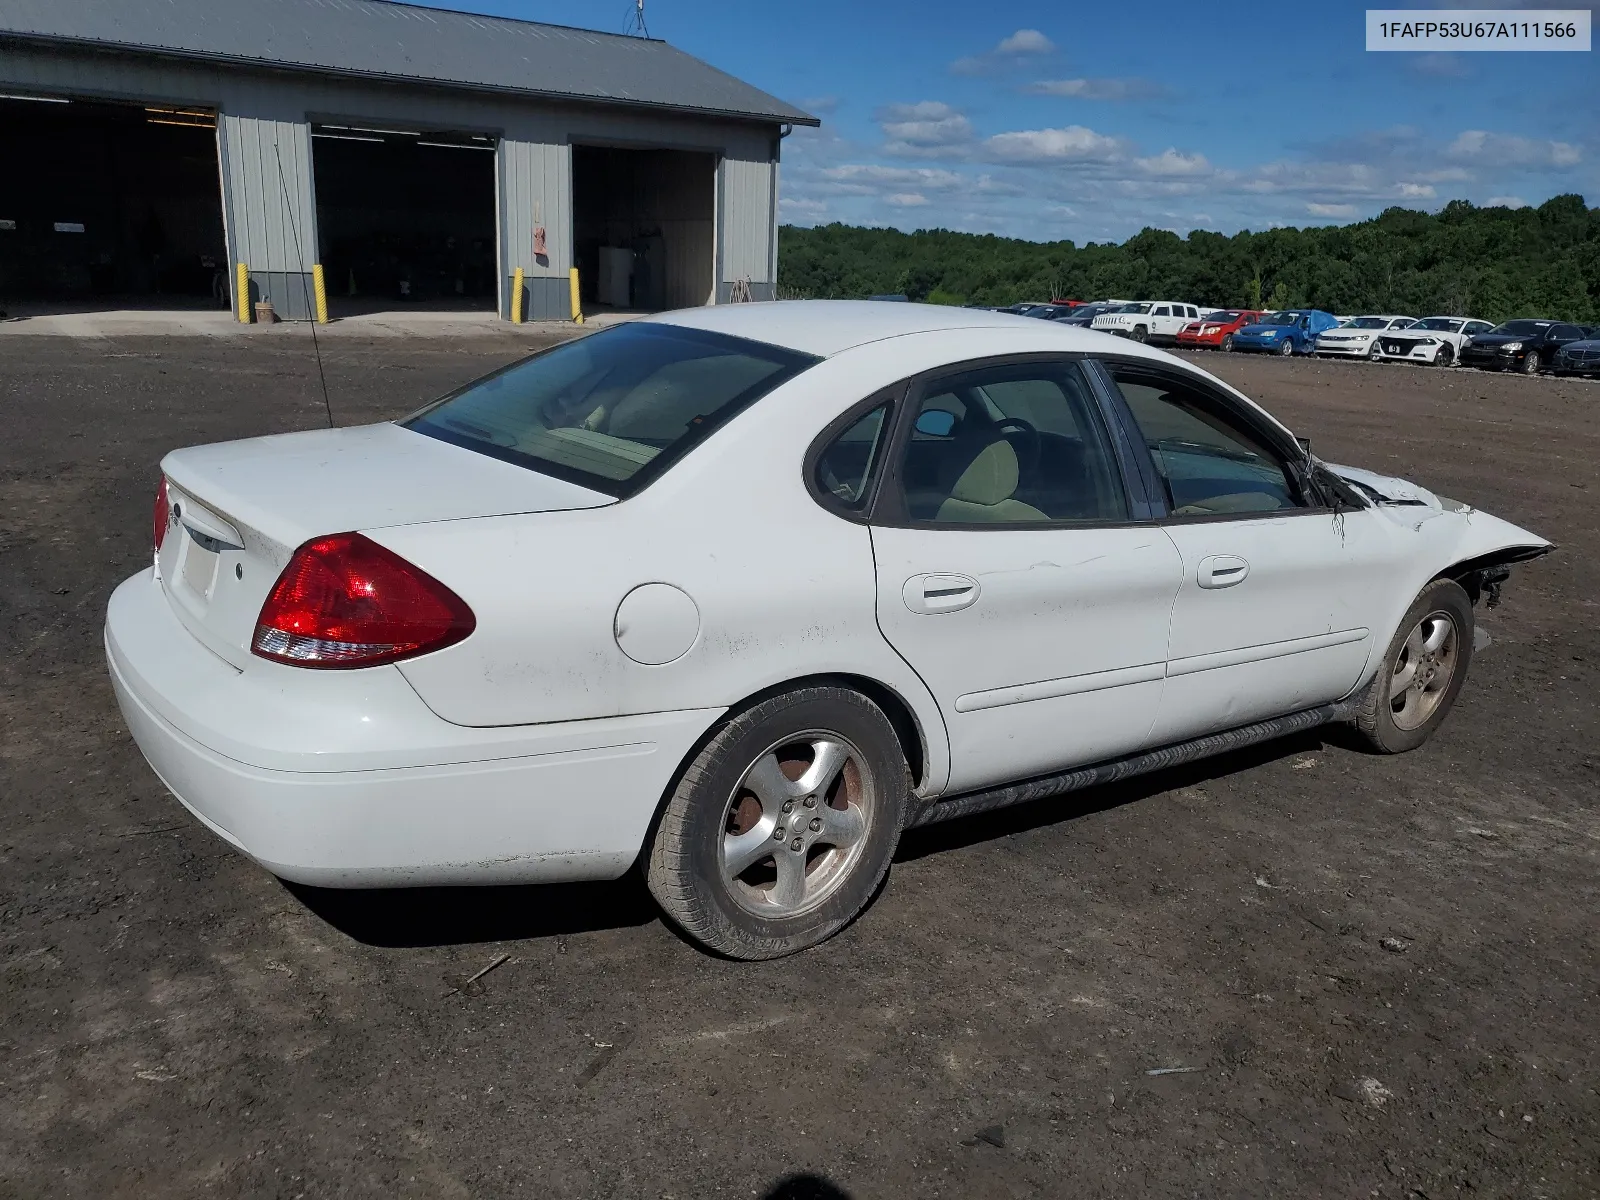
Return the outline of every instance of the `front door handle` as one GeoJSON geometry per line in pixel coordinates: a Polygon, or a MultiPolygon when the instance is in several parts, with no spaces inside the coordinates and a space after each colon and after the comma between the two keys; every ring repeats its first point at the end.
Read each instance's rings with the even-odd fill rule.
{"type": "Polygon", "coordinates": [[[903,598],[908,610],[923,615],[934,615],[957,611],[971,606],[978,598],[981,590],[977,580],[965,575],[949,573],[934,573],[915,576],[907,580],[903,589],[903,598]]]}
{"type": "Polygon", "coordinates": [[[1245,559],[1232,555],[1212,555],[1201,560],[1198,570],[1197,583],[1203,589],[1218,589],[1233,586],[1244,581],[1249,572],[1249,564],[1245,559]]]}

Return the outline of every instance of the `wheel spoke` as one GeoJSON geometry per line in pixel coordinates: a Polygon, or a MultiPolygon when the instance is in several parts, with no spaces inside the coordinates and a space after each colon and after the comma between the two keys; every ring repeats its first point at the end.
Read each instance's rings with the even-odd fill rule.
{"type": "Polygon", "coordinates": [[[1450,621],[1443,619],[1433,619],[1431,629],[1423,644],[1424,650],[1430,653],[1436,652],[1443,646],[1451,631],[1452,627],[1450,621]]]}
{"type": "Polygon", "coordinates": [[[760,801],[764,815],[774,820],[780,812],[783,802],[807,794],[797,782],[788,779],[784,774],[774,753],[767,753],[750,768],[741,786],[753,793],[760,801]]]}
{"type": "Polygon", "coordinates": [[[820,740],[813,745],[814,759],[794,785],[802,795],[824,795],[848,760],[850,753],[846,746],[836,741],[820,740]]]}
{"type": "Polygon", "coordinates": [[[769,901],[776,906],[787,909],[798,907],[803,901],[806,890],[806,857],[802,854],[790,852],[784,847],[779,847],[775,859],[777,869],[776,880],[768,894],[769,901]]]}
{"type": "Polygon", "coordinates": [[[783,847],[772,838],[773,822],[764,818],[751,829],[741,834],[725,834],[723,845],[724,868],[729,878],[737,878],[754,865],[783,847]]]}
{"type": "Polygon", "coordinates": [[[1423,640],[1422,625],[1418,624],[1409,634],[1404,645],[1405,659],[1414,665],[1423,653],[1423,640]]]}
{"type": "Polygon", "coordinates": [[[1389,696],[1391,701],[1399,697],[1413,682],[1417,673],[1417,665],[1415,661],[1409,661],[1394,674],[1391,681],[1389,696]]]}
{"type": "Polygon", "coordinates": [[[824,805],[818,810],[823,820],[823,826],[817,838],[818,843],[845,848],[860,840],[865,835],[866,823],[859,805],[853,803],[843,810],[824,805]]]}

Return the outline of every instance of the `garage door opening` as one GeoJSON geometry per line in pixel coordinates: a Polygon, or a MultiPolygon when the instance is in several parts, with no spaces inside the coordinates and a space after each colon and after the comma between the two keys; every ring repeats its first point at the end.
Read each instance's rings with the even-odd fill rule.
{"type": "Polygon", "coordinates": [[[229,307],[215,114],[205,110],[42,97],[0,97],[0,308],[45,311],[131,307],[160,308],[229,307]]]}
{"type": "Polygon", "coordinates": [[[575,252],[584,306],[597,310],[657,310],[703,305],[713,300],[716,159],[712,154],[671,150],[573,146],[572,157],[575,252]]]}
{"type": "Polygon", "coordinates": [[[484,135],[366,129],[347,125],[313,125],[313,157],[319,249],[331,315],[346,315],[401,306],[445,310],[494,310],[497,304],[496,273],[495,139],[484,135]]]}

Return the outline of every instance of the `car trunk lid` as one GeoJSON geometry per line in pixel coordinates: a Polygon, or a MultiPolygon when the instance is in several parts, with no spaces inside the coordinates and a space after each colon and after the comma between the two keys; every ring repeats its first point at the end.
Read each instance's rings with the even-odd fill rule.
{"type": "Polygon", "coordinates": [[[168,528],[156,560],[164,589],[178,617],[202,643],[238,669],[248,665],[256,620],[268,592],[297,547],[317,535],[517,513],[597,507],[615,502],[612,497],[389,424],[280,435],[185,449],[168,454],[161,465],[168,482],[168,528]]]}

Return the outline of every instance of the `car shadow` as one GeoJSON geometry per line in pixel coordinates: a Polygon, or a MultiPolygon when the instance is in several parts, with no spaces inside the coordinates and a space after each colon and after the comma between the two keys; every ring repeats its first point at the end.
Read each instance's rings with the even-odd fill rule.
{"type": "Polygon", "coordinates": [[[806,1172],[783,1177],[762,1194],[761,1200],[851,1200],[851,1194],[824,1176],[806,1172]]]}
{"type": "Polygon", "coordinates": [[[895,862],[913,861],[937,853],[957,849],[1104,812],[1166,792],[1202,783],[1294,755],[1342,744],[1331,726],[1285,736],[1271,741],[1116,782],[909,830],[903,835],[895,856],[895,862]]]}
{"type": "Polygon", "coordinates": [[[283,886],[311,912],[350,938],[368,945],[395,948],[415,948],[557,937],[599,930],[642,926],[660,919],[660,913],[636,868],[617,881],[535,885],[369,889],[352,890],[312,887],[281,880],[283,886]]]}

